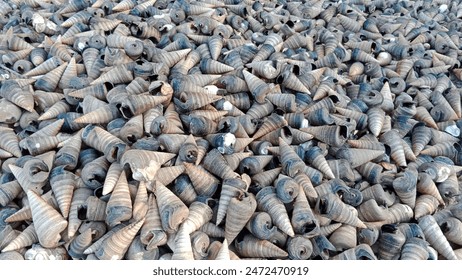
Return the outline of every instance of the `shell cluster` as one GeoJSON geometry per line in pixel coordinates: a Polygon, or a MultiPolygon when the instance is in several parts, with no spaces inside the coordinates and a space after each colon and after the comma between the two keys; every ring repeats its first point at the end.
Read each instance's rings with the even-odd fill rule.
{"type": "Polygon", "coordinates": [[[459,177],[462,170],[461,117],[462,2],[449,0],[347,0],[343,1],[237,0],[26,0],[0,0],[0,166],[0,259],[180,259],[184,260],[215,259],[413,259],[462,259],[462,207],[459,177]]]}

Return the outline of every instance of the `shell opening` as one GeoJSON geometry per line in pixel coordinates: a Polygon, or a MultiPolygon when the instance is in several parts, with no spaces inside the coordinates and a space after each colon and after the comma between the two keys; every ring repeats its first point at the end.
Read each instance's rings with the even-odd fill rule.
{"type": "Polygon", "coordinates": [[[77,213],[78,219],[83,221],[87,219],[87,210],[88,210],[86,205],[80,205],[77,210],[77,213]]]}

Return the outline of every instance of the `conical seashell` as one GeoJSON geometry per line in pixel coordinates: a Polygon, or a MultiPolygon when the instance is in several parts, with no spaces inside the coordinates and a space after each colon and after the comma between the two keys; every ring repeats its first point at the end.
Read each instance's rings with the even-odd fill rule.
{"type": "Polygon", "coordinates": [[[5,227],[0,230],[0,236],[2,237],[2,241],[0,244],[0,249],[2,249],[3,250],[8,244],[9,243],[15,239],[19,234],[16,230],[13,229],[11,225],[6,225],[5,227]]]}
{"type": "Polygon", "coordinates": [[[111,193],[116,185],[122,171],[122,166],[117,162],[113,162],[109,167],[109,168],[107,172],[106,177],[104,181],[102,193],[104,195],[111,193]]]}
{"type": "Polygon", "coordinates": [[[231,197],[227,210],[225,226],[225,239],[228,240],[233,241],[241,230],[243,229],[255,211],[257,207],[257,202],[252,194],[247,194],[246,192],[242,192],[236,197],[231,197]]]}
{"type": "Polygon", "coordinates": [[[421,151],[421,154],[425,155],[429,155],[434,157],[439,156],[445,156],[450,157],[450,158],[454,156],[456,151],[453,143],[449,142],[445,142],[441,143],[438,143],[425,149],[421,151]]]}
{"type": "Polygon", "coordinates": [[[106,174],[109,166],[109,163],[104,156],[96,158],[90,162],[86,164],[82,169],[81,176],[82,182],[87,187],[91,189],[96,189],[102,186],[103,183],[102,180],[106,174]]]}
{"type": "Polygon", "coordinates": [[[184,222],[187,218],[189,214],[189,210],[183,202],[168,189],[164,185],[157,185],[155,190],[156,200],[158,203],[158,207],[162,223],[162,228],[168,233],[172,233],[177,231],[180,224],[184,222]]]}
{"type": "Polygon", "coordinates": [[[229,247],[228,243],[226,239],[227,238],[225,238],[215,258],[215,260],[230,260],[230,252],[228,247],[229,247]]]}
{"type": "Polygon", "coordinates": [[[382,129],[384,122],[385,117],[385,113],[381,108],[377,107],[372,107],[374,108],[369,109],[367,113],[368,117],[368,126],[372,133],[373,133],[377,138],[382,130],[382,129]]]}
{"type": "Polygon", "coordinates": [[[52,92],[56,89],[61,78],[66,68],[67,68],[68,62],[64,62],[64,63],[39,78],[35,83],[35,88],[38,89],[45,91],[52,92]]]}
{"type": "Polygon", "coordinates": [[[404,244],[406,239],[403,233],[398,229],[396,225],[391,224],[382,226],[381,231],[382,233],[378,240],[379,248],[378,255],[380,259],[385,259],[389,260],[398,259],[400,250],[404,244]]]}
{"type": "MultiPolygon", "coordinates": [[[[93,254],[102,247],[103,242],[110,237],[115,233],[119,231],[125,227],[125,225],[123,224],[119,224],[114,227],[106,231],[105,232],[99,239],[94,242],[88,247],[84,250],[84,254],[93,254]]],[[[96,254],[94,257],[97,259],[96,254]]]]}
{"type": "Polygon", "coordinates": [[[17,180],[14,180],[9,182],[1,184],[0,187],[0,204],[3,208],[7,205],[14,199],[22,192],[22,188],[17,180]]]}
{"type": "Polygon", "coordinates": [[[46,184],[46,179],[49,173],[49,169],[47,165],[42,161],[36,159],[32,159],[28,166],[23,168],[10,164],[9,167],[12,173],[19,183],[20,183],[21,187],[24,191],[31,190],[38,193],[43,193],[42,187],[46,184]]]}
{"type": "Polygon", "coordinates": [[[400,176],[393,181],[393,188],[400,199],[403,203],[408,205],[414,209],[415,205],[416,196],[417,170],[408,169],[400,176]]]}
{"type": "Polygon", "coordinates": [[[272,258],[283,258],[288,256],[288,253],[284,251],[275,245],[270,242],[266,240],[260,240],[256,238],[251,235],[245,235],[242,241],[236,243],[236,248],[239,254],[245,257],[249,257],[272,258]]]}
{"type": "Polygon", "coordinates": [[[245,70],[244,69],[243,74],[246,82],[252,95],[258,103],[264,103],[266,95],[271,91],[271,90],[268,85],[256,76],[245,70]]]}
{"type": "Polygon", "coordinates": [[[345,126],[339,125],[341,126],[322,126],[302,128],[300,130],[308,133],[312,135],[317,139],[332,146],[337,147],[341,146],[345,142],[348,135],[348,128],[345,126]]]}
{"type": "Polygon", "coordinates": [[[32,111],[34,106],[33,105],[33,95],[28,91],[22,90],[17,81],[13,80],[7,80],[2,83],[2,87],[0,89],[0,96],[6,99],[20,107],[28,111],[32,111]]]}
{"type": "Polygon", "coordinates": [[[432,179],[431,175],[430,175],[425,172],[419,172],[418,177],[418,181],[416,187],[418,192],[422,194],[427,194],[432,196],[436,198],[440,204],[444,205],[445,204],[443,199],[435,183],[432,179]]]}
{"type": "Polygon", "coordinates": [[[152,135],[157,136],[161,134],[178,134],[183,133],[183,129],[179,126],[173,121],[168,119],[164,116],[158,116],[152,120],[149,131],[152,135]]]}
{"type": "Polygon", "coordinates": [[[282,202],[278,199],[274,190],[270,187],[265,187],[260,190],[256,195],[256,199],[258,203],[258,210],[268,212],[272,218],[275,225],[285,233],[290,236],[294,236],[294,232],[285,208],[284,207],[282,202]]]}
{"type": "Polygon", "coordinates": [[[210,59],[206,58],[208,59],[205,59],[201,60],[200,65],[200,69],[202,73],[209,74],[224,74],[234,70],[234,68],[226,64],[210,59]]]}
{"type": "Polygon", "coordinates": [[[221,97],[211,94],[203,94],[192,92],[186,93],[182,92],[179,96],[179,98],[174,97],[174,103],[179,109],[183,113],[192,111],[200,108],[221,99],[221,97]]]}
{"type": "Polygon", "coordinates": [[[437,183],[441,183],[447,181],[447,179],[451,176],[452,172],[451,167],[445,163],[441,162],[427,162],[421,164],[418,169],[418,170],[421,174],[422,172],[428,174],[433,181],[437,183]]]}
{"type": "Polygon", "coordinates": [[[312,254],[313,250],[313,247],[311,242],[307,237],[303,236],[296,236],[293,238],[289,238],[288,243],[287,245],[289,258],[295,260],[306,260],[310,258],[312,254]]]}
{"type": "Polygon", "coordinates": [[[420,153],[430,141],[432,136],[431,131],[431,130],[422,123],[419,123],[414,126],[412,133],[412,148],[413,152],[416,156],[420,154],[420,153]]]}
{"type": "Polygon", "coordinates": [[[61,237],[61,233],[67,226],[68,222],[54,209],[48,204],[39,196],[35,192],[28,190],[27,194],[30,204],[36,231],[39,241],[41,245],[47,248],[53,248],[57,246],[59,241],[61,237]]]}
{"type": "Polygon", "coordinates": [[[208,249],[210,244],[210,240],[209,236],[205,233],[199,230],[194,232],[190,235],[193,254],[195,260],[200,260],[207,259],[208,255],[208,249]]]}
{"type": "Polygon", "coordinates": [[[378,157],[384,153],[384,151],[365,149],[345,148],[341,148],[336,152],[336,157],[339,158],[348,160],[353,168],[357,167],[366,163],[378,157]]]}
{"type": "Polygon", "coordinates": [[[457,244],[458,246],[461,242],[460,232],[462,228],[462,222],[458,219],[453,217],[449,217],[443,221],[440,225],[441,229],[448,241],[457,244]]]}
{"type": "Polygon", "coordinates": [[[347,205],[341,201],[337,195],[330,193],[318,198],[318,200],[315,208],[318,213],[338,222],[349,224],[360,228],[364,228],[366,227],[362,221],[358,219],[357,215],[351,210],[349,210],[347,205]]]}
{"type": "Polygon", "coordinates": [[[279,138],[279,143],[281,158],[282,167],[286,174],[292,177],[298,173],[304,171],[306,165],[305,164],[290,146],[281,138],[279,138]]]}
{"type": "Polygon", "coordinates": [[[114,162],[115,160],[120,158],[126,147],[126,144],[120,139],[114,136],[103,129],[99,127],[92,125],[88,125],[82,132],[82,139],[84,143],[104,153],[106,157],[109,162],[114,162]]]}
{"type": "Polygon", "coordinates": [[[148,248],[154,248],[158,246],[161,246],[167,243],[167,236],[166,232],[162,229],[162,224],[156,199],[154,195],[150,193],[148,200],[148,212],[147,210],[145,221],[141,229],[140,235],[141,241],[148,248]]]}
{"type": "Polygon", "coordinates": [[[218,180],[211,174],[203,168],[189,163],[184,163],[185,169],[186,174],[188,175],[192,182],[196,191],[200,195],[207,196],[211,196],[216,190],[218,186],[218,180]]]}
{"type": "Polygon", "coordinates": [[[439,202],[434,196],[424,194],[417,197],[416,200],[414,212],[414,216],[417,220],[425,215],[430,215],[434,213],[437,209],[440,203],[439,202]]]}
{"type": "Polygon", "coordinates": [[[188,234],[186,229],[180,229],[176,234],[174,238],[174,246],[172,250],[173,251],[172,260],[194,260],[194,258],[192,246],[190,236],[190,234],[188,234]]]}
{"type": "Polygon", "coordinates": [[[120,223],[121,222],[129,220],[132,216],[132,203],[129,191],[128,186],[126,175],[124,171],[122,171],[111,195],[107,204],[106,209],[106,221],[109,226],[112,227],[120,223]]]}
{"type": "Polygon", "coordinates": [[[19,140],[12,129],[10,128],[2,127],[1,126],[0,131],[2,134],[2,136],[0,140],[0,148],[4,149],[12,154],[16,157],[21,157],[22,153],[19,146],[19,140]]]}
{"type": "Polygon", "coordinates": [[[69,214],[69,210],[71,205],[72,197],[74,190],[76,186],[75,181],[75,175],[70,172],[64,170],[64,167],[56,167],[51,171],[50,176],[50,184],[52,189],[55,196],[61,212],[64,218],[67,218],[69,214]]]}
{"type": "Polygon", "coordinates": [[[275,233],[277,231],[277,227],[272,225],[272,220],[269,214],[265,212],[255,212],[249,220],[246,225],[246,228],[256,237],[263,240],[269,240],[275,233]]]}
{"type": "Polygon", "coordinates": [[[425,238],[439,253],[449,260],[456,260],[457,258],[447,239],[443,234],[434,217],[430,215],[425,215],[418,220],[418,223],[424,232],[425,238]]]}
{"type": "Polygon", "coordinates": [[[432,116],[430,115],[429,111],[425,108],[421,106],[418,106],[416,109],[416,114],[414,115],[415,119],[423,122],[428,125],[428,126],[436,129],[438,128],[436,123],[432,116]]]}
{"type": "Polygon", "coordinates": [[[332,245],[334,245],[337,250],[338,251],[342,251],[351,248],[355,247],[357,242],[356,229],[356,228],[350,225],[342,225],[330,235],[329,240],[330,241],[332,245]]]}
{"type": "Polygon", "coordinates": [[[397,130],[396,129],[392,129],[382,134],[380,138],[381,142],[387,144],[391,149],[391,157],[396,161],[399,166],[407,166],[407,164],[404,153],[404,149],[401,142],[401,139],[397,130]]]}
{"type": "Polygon", "coordinates": [[[314,167],[322,172],[327,177],[325,178],[331,179],[335,178],[335,177],[326,160],[322,154],[322,152],[320,148],[316,146],[307,150],[305,153],[306,160],[314,167]]]}
{"type": "Polygon", "coordinates": [[[133,203],[133,207],[132,220],[136,221],[140,220],[146,216],[148,209],[149,205],[148,204],[148,195],[147,191],[146,182],[142,181],[138,184],[138,189],[133,203]]]}
{"type": "Polygon", "coordinates": [[[294,178],[298,184],[302,187],[305,195],[310,199],[315,199],[319,196],[318,195],[308,175],[304,173],[297,173],[294,178]]]}
{"type": "Polygon", "coordinates": [[[378,205],[383,205],[387,207],[393,205],[395,202],[395,195],[393,192],[389,192],[385,190],[383,186],[379,184],[375,184],[361,191],[363,195],[363,200],[366,201],[371,199],[375,201],[378,205]]]}
{"type": "Polygon", "coordinates": [[[304,191],[300,185],[299,193],[295,200],[294,205],[294,209],[292,213],[291,222],[293,227],[296,234],[301,234],[306,237],[310,237],[319,233],[319,224],[313,213],[311,209],[304,191]]]}
{"type": "Polygon", "coordinates": [[[171,166],[165,167],[160,168],[156,175],[155,180],[166,186],[173,182],[181,174],[185,171],[185,169],[183,165],[179,165],[175,166],[171,166]]]}
{"type": "Polygon", "coordinates": [[[190,234],[199,229],[203,225],[208,222],[212,219],[213,212],[209,205],[198,201],[194,201],[196,202],[191,203],[189,207],[189,214],[185,221],[182,224],[180,230],[183,230],[190,234]]]}
{"type": "Polygon", "coordinates": [[[106,212],[107,205],[106,201],[104,201],[96,197],[92,196],[87,198],[87,199],[83,204],[78,207],[78,212],[79,218],[83,220],[94,221],[105,221],[107,217],[106,212]]]}
{"type": "Polygon", "coordinates": [[[89,228],[80,234],[74,239],[73,239],[69,245],[68,254],[74,259],[84,259],[85,257],[86,256],[82,253],[84,252],[86,248],[90,246],[92,242],[92,230],[93,229],[89,228]]]}
{"type": "Polygon", "coordinates": [[[142,114],[139,114],[129,119],[120,130],[119,133],[119,137],[125,142],[129,144],[133,144],[135,142],[143,136],[143,118],[142,114]]]}
{"type": "Polygon", "coordinates": [[[242,159],[239,165],[238,170],[240,173],[245,173],[249,175],[254,175],[261,172],[267,164],[271,161],[272,157],[273,156],[267,155],[260,155],[258,156],[252,156],[242,159]]]}
{"type": "Polygon", "coordinates": [[[227,212],[227,207],[232,197],[238,197],[242,192],[246,190],[246,186],[244,182],[239,178],[228,178],[223,180],[218,207],[216,219],[216,225],[219,225],[225,216],[227,212]]]}
{"type": "Polygon", "coordinates": [[[35,228],[33,223],[32,223],[14,239],[4,248],[3,247],[2,252],[6,252],[16,250],[30,246],[39,241],[35,228]]]}
{"type": "Polygon", "coordinates": [[[54,165],[58,166],[62,166],[68,170],[74,170],[78,163],[78,156],[80,151],[82,139],[81,141],[81,129],[71,138],[63,142],[62,146],[56,154],[54,165]]]}
{"type": "Polygon", "coordinates": [[[129,246],[133,239],[140,229],[144,222],[144,219],[125,226],[107,238],[103,240],[101,246],[95,253],[96,257],[101,260],[113,260],[122,259],[129,246]]]}
{"type": "Polygon", "coordinates": [[[257,187],[263,187],[268,186],[273,184],[273,183],[279,175],[281,173],[282,169],[283,168],[279,167],[277,168],[276,168],[261,172],[256,174],[251,177],[252,181],[252,184],[256,186],[257,187]]]}
{"type": "Polygon", "coordinates": [[[193,185],[188,175],[184,174],[180,174],[175,180],[173,185],[173,189],[172,191],[187,205],[189,205],[196,200],[197,196],[196,190],[195,190],[193,185]]]}
{"type": "Polygon", "coordinates": [[[72,198],[71,205],[69,210],[68,227],[68,232],[67,234],[69,237],[73,237],[82,222],[83,221],[78,218],[78,207],[83,204],[84,204],[88,197],[92,196],[94,191],[88,188],[76,188],[74,191],[72,198]]]}
{"type": "Polygon", "coordinates": [[[222,154],[216,149],[212,149],[212,150],[208,152],[206,156],[204,157],[203,162],[204,168],[211,172],[212,174],[216,175],[222,179],[231,178],[235,178],[239,175],[236,173],[228,166],[226,161],[222,154]]]}
{"type": "Polygon", "coordinates": [[[429,253],[427,248],[429,244],[424,240],[420,238],[414,237],[413,238],[407,239],[405,243],[402,247],[400,260],[425,260],[429,259],[429,253]]]}

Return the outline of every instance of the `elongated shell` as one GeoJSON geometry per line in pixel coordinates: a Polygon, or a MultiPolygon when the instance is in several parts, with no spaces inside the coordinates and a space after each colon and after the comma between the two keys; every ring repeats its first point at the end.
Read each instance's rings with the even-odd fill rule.
{"type": "Polygon", "coordinates": [[[422,229],[424,233],[426,240],[442,255],[449,260],[457,260],[457,257],[454,252],[448,241],[441,230],[436,221],[434,217],[430,215],[425,215],[418,220],[418,224],[422,229]]]}
{"type": "Polygon", "coordinates": [[[2,252],[6,252],[16,250],[30,246],[39,241],[37,234],[35,230],[34,224],[32,223],[14,239],[4,248],[3,247],[2,252]]]}
{"type": "MultiPolygon", "coordinates": [[[[156,200],[158,203],[158,207],[162,223],[162,228],[168,233],[172,233],[177,231],[181,223],[183,223],[187,218],[189,214],[189,210],[183,202],[175,195],[168,189],[162,185],[157,185],[155,190],[156,200]]],[[[183,232],[187,232],[185,229],[183,232]]]]}
{"type": "Polygon", "coordinates": [[[95,253],[96,257],[101,260],[113,260],[122,259],[125,253],[128,249],[132,241],[144,222],[144,219],[125,226],[104,240],[99,249],[95,253]]]}
{"type": "Polygon", "coordinates": [[[288,253],[278,247],[270,242],[266,240],[260,240],[256,238],[251,235],[246,235],[241,242],[236,241],[236,248],[239,254],[244,257],[263,258],[283,258],[288,256],[288,253]]]}
{"type": "Polygon", "coordinates": [[[361,228],[366,228],[366,226],[357,216],[356,210],[353,211],[351,208],[341,201],[337,195],[330,193],[318,198],[315,209],[318,213],[338,222],[344,223],[355,226],[361,228]]]}
{"type": "Polygon", "coordinates": [[[271,187],[262,188],[257,194],[256,198],[258,205],[258,209],[269,213],[275,225],[284,232],[290,236],[294,236],[295,235],[286,210],[282,202],[278,199],[276,194],[271,187]]]}
{"type": "Polygon", "coordinates": [[[33,220],[35,225],[38,238],[39,238],[40,244],[46,248],[52,248],[57,247],[61,238],[61,232],[67,227],[68,223],[59,213],[48,204],[38,195],[32,191],[27,191],[27,194],[31,208],[33,220]]]}
{"type": "Polygon", "coordinates": [[[381,235],[378,240],[379,246],[379,250],[378,254],[381,259],[386,259],[390,260],[398,258],[402,247],[404,244],[406,239],[404,235],[396,226],[397,225],[390,224],[382,226],[381,231],[381,235]]]}
{"type": "Polygon", "coordinates": [[[148,210],[146,214],[146,218],[140,232],[140,238],[142,243],[145,244],[148,249],[153,248],[166,244],[167,240],[167,236],[166,232],[162,229],[162,223],[156,199],[154,195],[150,193],[148,200],[148,210]]]}
{"type": "Polygon", "coordinates": [[[228,178],[223,181],[220,195],[217,213],[216,220],[216,224],[219,225],[224,218],[227,212],[227,208],[231,199],[234,197],[238,197],[242,192],[246,190],[245,182],[238,178],[228,178]]]}
{"type": "Polygon", "coordinates": [[[210,221],[213,215],[213,211],[208,204],[197,201],[195,201],[189,205],[189,214],[185,221],[183,222],[181,226],[183,230],[190,234],[197,230],[206,223],[210,221]]]}
{"type": "Polygon", "coordinates": [[[128,221],[132,216],[132,202],[130,194],[127,180],[126,175],[123,170],[110,197],[105,210],[106,214],[106,221],[109,226],[112,227],[124,221],[128,221]]]}
{"type": "Polygon", "coordinates": [[[300,185],[299,188],[299,192],[294,202],[293,206],[293,210],[291,218],[291,223],[296,234],[301,234],[307,237],[311,237],[319,233],[319,222],[315,217],[311,209],[304,191],[300,185]]]}
{"type": "Polygon", "coordinates": [[[232,197],[229,203],[227,210],[225,225],[225,239],[232,242],[245,226],[255,211],[257,207],[257,202],[253,194],[243,192],[240,196],[232,197]]]}
{"type": "Polygon", "coordinates": [[[191,241],[190,234],[187,233],[185,229],[180,229],[175,235],[173,251],[172,260],[194,260],[194,256],[191,241]]]}

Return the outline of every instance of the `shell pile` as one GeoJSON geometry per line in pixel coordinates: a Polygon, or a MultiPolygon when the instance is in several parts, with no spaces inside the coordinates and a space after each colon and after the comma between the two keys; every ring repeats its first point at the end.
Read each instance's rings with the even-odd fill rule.
{"type": "Polygon", "coordinates": [[[462,169],[461,120],[462,1],[445,0],[347,0],[343,1],[227,0],[68,0],[0,0],[0,160],[0,259],[178,259],[187,260],[210,259],[457,259],[462,257],[462,209],[460,179],[462,169]]]}

